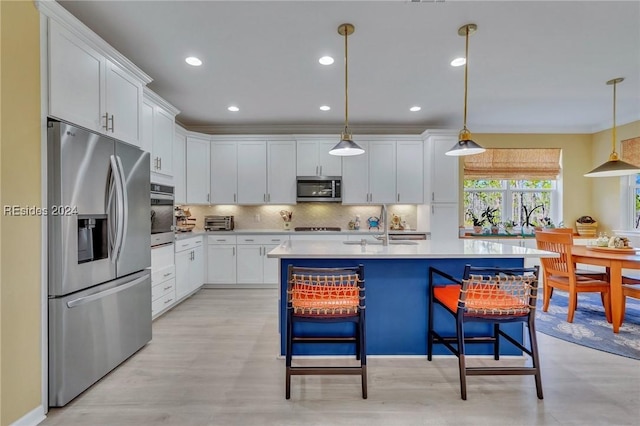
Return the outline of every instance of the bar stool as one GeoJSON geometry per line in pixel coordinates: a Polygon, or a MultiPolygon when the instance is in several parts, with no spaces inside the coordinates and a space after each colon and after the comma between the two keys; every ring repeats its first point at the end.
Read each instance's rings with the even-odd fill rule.
{"type": "Polygon", "coordinates": [[[427,347],[428,361],[432,360],[433,344],[442,344],[458,358],[461,394],[463,400],[467,399],[466,376],[491,375],[534,375],[538,399],[543,399],[540,365],[535,330],[535,313],[539,267],[529,268],[509,268],[475,267],[466,264],[462,281],[433,267],[429,267],[429,301],[427,347]],[[494,359],[499,361],[500,351],[500,336],[531,357],[532,367],[508,367],[504,366],[488,367],[467,367],[465,357],[465,345],[473,343],[493,343],[494,359]],[[456,326],[455,336],[442,336],[434,330],[434,305],[440,305],[455,318],[456,326]],[[530,349],[499,328],[500,325],[513,322],[527,324],[529,332],[530,349]],[[493,333],[489,336],[465,336],[465,323],[482,322],[493,324],[493,333]]]}
{"type": "Polygon", "coordinates": [[[307,268],[290,265],[288,271],[287,289],[286,342],[286,399],[290,399],[291,375],[360,375],[361,379],[363,400],[367,398],[366,349],[364,266],[337,268],[307,268]],[[356,359],[360,360],[360,367],[340,366],[322,367],[292,366],[293,344],[330,343],[344,343],[353,342],[355,346],[356,359]],[[294,324],[303,322],[312,323],[332,323],[349,322],[354,324],[353,334],[349,336],[324,335],[323,337],[295,335],[294,324]]]}

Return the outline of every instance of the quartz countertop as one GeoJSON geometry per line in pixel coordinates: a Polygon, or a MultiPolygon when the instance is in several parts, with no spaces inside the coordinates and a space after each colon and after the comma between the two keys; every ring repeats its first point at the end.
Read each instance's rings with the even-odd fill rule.
{"type": "Polygon", "coordinates": [[[558,257],[557,253],[485,241],[469,239],[449,239],[434,241],[430,240],[406,241],[392,241],[386,246],[379,244],[345,244],[340,241],[325,241],[297,240],[286,241],[268,253],[268,258],[370,258],[374,259],[397,258],[487,258],[527,258],[558,257]]]}
{"type": "MultiPolygon", "coordinates": [[[[191,232],[175,234],[178,236],[198,233],[201,235],[235,235],[258,234],[276,234],[299,235],[366,235],[364,236],[380,235],[384,231],[372,230],[353,230],[331,231],[300,231],[277,229],[236,229],[231,231],[209,231],[195,230],[191,232]]],[[[390,230],[389,235],[402,235],[423,234],[430,235],[430,232],[426,231],[406,230],[390,230]]]]}

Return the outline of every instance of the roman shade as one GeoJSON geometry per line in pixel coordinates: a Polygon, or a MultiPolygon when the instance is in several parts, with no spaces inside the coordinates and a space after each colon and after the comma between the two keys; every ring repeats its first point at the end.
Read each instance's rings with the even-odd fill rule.
{"type": "Polygon", "coordinates": [[[622,160],[637,167],[640,167],[640,137],[636,137],[631,139],[623,140],[621,143],[622,150],[621,157],[622,160]]]}
{"type": "Polygon", "coordinates": [[[557,179],[560,172],[560,156],[561,150],[557,148],[506,149],[502,148],[491,148],[480,154],[464,157],[464,179],[557,179]]]}

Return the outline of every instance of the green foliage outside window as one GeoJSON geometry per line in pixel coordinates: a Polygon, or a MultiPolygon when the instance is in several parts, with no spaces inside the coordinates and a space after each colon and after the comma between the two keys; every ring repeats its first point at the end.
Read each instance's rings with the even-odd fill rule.
{"type": "MultiPolygon", "coordinates": [[[[514,221],[517,226],[527,225],[536,226],[543,226],[543,219],[550,216],[552,192],[554,188],[554,182],[550,180],[496,180],[478,179],[464,181],[464,211],[471,212],[479,218],[487,208],[495,209],[496,222],[514,221]],[[508,201],[505,197],[510,197],[508,201]]],[[[465,226],[473,226],[468,214],[465,220],[465,226]]],[[[640,204],[640,189],[636,197],[640,204]]]]}

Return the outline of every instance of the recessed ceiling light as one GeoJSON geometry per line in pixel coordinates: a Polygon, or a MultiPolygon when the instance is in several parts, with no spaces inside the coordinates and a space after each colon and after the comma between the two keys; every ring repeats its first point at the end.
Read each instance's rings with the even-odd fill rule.
{"type": "Polygon", "coordinates": [[[323,111],[329,111],[331,109],[330,106],[324,105],[322,107],[321,105],[319,109],[323,111]]]}
{"type": "Polygon", "coordinates": [[[334,59],[332,57],[328,56],[324,56],[319,59],[319,63],[323,65],[330,65],[334,63],[334,59]]]}
{"type": "Polygon", "coordinates": [[[456,67],[462,66],[465,65],[466,61],[467,60],[463,57],[458,57],[460,58],[455,58],[455,59],[451,61],[450,65],[456,67]]]}
{"type": "Polygon", "coordinates": [[[185,60],[186,63],[192,66],[200,66],[202,65],[202,61],[199,58],[195,57],[189,57],[185,58],[185,60]]]}
{"type": "Polygon", "coordinates": [[[239,111],[239,107],[235,106],[229,106],[227,109],[232,112],[237,112],[239,111]]]}
{"type": "Polygon", "coordinates": [[[416,112],[421,110],[421,107],[419,106],[412,106],[410,109],[411,112],[416,112]]]}

